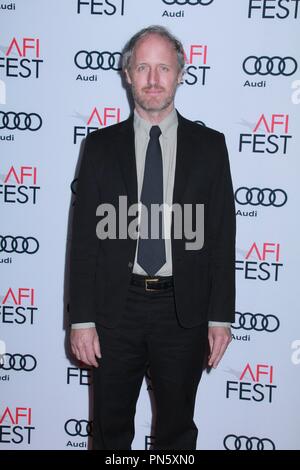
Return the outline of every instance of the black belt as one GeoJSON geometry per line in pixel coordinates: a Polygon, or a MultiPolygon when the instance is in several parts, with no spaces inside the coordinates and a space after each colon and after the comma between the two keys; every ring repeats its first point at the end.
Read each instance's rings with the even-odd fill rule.
{"type": "Polygon", "coordinates": [[[171,276],[159,276],[155,277],[146,276],[135,274],[133,272],[131,279],[131,285],[142,287],[147,291],[158,291],[166,289],[173,287],[173,277],[171,276]]]}

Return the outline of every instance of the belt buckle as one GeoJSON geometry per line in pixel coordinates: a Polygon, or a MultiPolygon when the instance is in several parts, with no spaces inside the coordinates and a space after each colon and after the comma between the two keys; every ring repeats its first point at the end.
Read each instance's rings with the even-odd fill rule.
{"type": "Polygon", "coordinates": [[[156,289],[151,289],[149,286],[148,288],[148,283],[160,281],[159,280],[158,278],[148,279],[147,277],[145,280],[145,290],[148,291],[156,291],[156,289]]]}

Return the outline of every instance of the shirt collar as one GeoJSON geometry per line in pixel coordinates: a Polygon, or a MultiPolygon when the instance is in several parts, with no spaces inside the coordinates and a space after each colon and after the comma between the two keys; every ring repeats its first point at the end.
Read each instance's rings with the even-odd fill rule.
{"type": "MultiPolygon", "coordinates": [[[[178,123],[178,117],[175,108],[173,108],[173,109],[159,124],[162,134],[163,137],[167,137],[168,133],[168,132],[172,127],[177,125],[178,123]]],[[[144,131],[148,136],[152,125],[150,122],[142,118],[135,109],[134,112],[134,127],[135,131],[140,130],[144,131]]]]}

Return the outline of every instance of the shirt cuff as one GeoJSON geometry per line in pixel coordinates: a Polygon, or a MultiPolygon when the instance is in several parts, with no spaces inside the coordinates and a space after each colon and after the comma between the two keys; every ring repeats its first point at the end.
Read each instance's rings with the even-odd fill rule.
{"type": "Polygon", "coordinates": [[[92,328],[96,326],[94,322],[86,322],[84,323],[75,323],[71,325],[71,329],[79,329],[88,328],[92,328]]]}
{"type": "Polygon", "coordinates": [[[231,328],[231,323],[229,322],[223,322],[213,321],[209,321],[208,324],[209,327],[224,327],[231,328]]]}

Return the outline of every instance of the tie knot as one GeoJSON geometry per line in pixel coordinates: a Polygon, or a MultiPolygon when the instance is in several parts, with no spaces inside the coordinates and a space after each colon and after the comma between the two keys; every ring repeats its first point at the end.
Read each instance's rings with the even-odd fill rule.
{"type": "Polygon", "coordinates": [[[159,126],[155,125],[156,126],[152,126],[150,130],[150,134],[149,132],[151,138],[159,138],[159,137],[161,134],[161,130],[159,126]]]}

